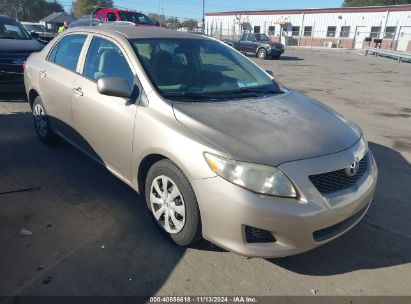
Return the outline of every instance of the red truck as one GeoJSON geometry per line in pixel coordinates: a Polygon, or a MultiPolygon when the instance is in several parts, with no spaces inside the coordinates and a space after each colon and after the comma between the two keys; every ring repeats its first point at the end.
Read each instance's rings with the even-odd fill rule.
{"type": "Polygon", "coordinates": [[[159,26],[158,22],[155,22],[149,18],[149,17],[142,13],[137,11],[125,10],[113,8],[97,8],[92,14],[92,19],[97,19],[102,22],[107,22],[124,21],[131,22],[137,25],[154,26],[159,26]]]}

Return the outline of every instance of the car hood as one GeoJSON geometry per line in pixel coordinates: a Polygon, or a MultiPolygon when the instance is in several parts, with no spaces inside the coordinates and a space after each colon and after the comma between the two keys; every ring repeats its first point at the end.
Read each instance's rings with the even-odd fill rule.
{"type": "Polygon", "coordinates": [[[290,91],[284,94],[258,99],[252,99],[221,102],[200,102],[196,103],[174,102],[173,106],[176,119],[188,128],[222,148],[235,159],[249,162],[273,165],[275,166],[285,162],[321,156],[339,152],[353,146],[361,137],[361,131],[357,126],[318,101],[295,91],[290,91]]]}
{"type": "Polygon", "coordinates": [[[271,42],[267,43],[271,46],[282,46],[282,44],[281,43],[273,42],[271,42]]]}
{"type": "Polygon", "coordinates": [[[40,51],[44,46],[36,40],[34,39],[27,40],[7,39],[0,39],[0,52],[25,52],[23,53],[35,52],[40,51]]]}

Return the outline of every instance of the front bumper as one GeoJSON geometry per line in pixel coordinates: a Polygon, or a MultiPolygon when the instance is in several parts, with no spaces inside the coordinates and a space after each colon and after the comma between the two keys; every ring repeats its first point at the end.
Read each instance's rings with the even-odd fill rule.
{"type": "Polygon", "coordinates": [[[358,223],[365,214],[374,195],[378,174],[375,161],[370,152],[368,169],[353,187],[328,195],[321,195],[308,178],[309,175],[332,171],[347,167],[356,156],[362,157],[367,152],[367,147],[363,141],[359,141],[355,146],[342,152],[326,156],[282,164],[279,168],[285,172],[295,185],[301,196],[297,199],[291,199],[259,195],[239,187],[219,177],[191,181],[197,197],[202,220],[204,238],[228,250],[250,257],[281,257],[301,253],[331,241],[346,232],[358,223]],[[267,230],[275,237],[275,242],[261,243],[247,243],[245,230],[246,226],[267,230]],[[314,238],[314,233],[322,233],[322,239],[314,238]]]}
{"type": "Polygon", "coordinates": [[[285,52],[284,48],[279,49],[275,48],[272,48],[268,50],[268,55],[274,56],[276,55],[280,55],[284,53],[285,52]]]}

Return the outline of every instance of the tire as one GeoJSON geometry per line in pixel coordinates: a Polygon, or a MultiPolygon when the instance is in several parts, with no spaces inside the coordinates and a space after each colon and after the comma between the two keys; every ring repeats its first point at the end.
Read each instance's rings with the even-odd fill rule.
{"type": "Polygon", "coordinates": [[[37,96],[33,102],[32,111],[34,124],[36,132],[38,136],[42,142],[48,145],[53,145],[56,141],[57,137],[53,131],[51,127],[50,121],[44,106],[40,97],[41,96],[37,96]]]}
{"type": "Polygon", "coordinates": [[[257,57],[260,59],[266,59],[267,55],[267,52],[264,48],[260,48],[257,52],[257,57]]]}
{"type": "Polygon", "coordinates": [[[171,238],[177,244],[181,246],[188,246],[202,239],[200,214],[195,194],[187,178],[177,165],[167,159],[156,162],[150,169],[146,180],[145,189],[145,193],[147,205],[152,214],[155,221],[171,238]],[[164,192],[163,183],[167,184],[167,193],[164,192]],[[168,222],[166,220],[167,216],[168,222]]]}

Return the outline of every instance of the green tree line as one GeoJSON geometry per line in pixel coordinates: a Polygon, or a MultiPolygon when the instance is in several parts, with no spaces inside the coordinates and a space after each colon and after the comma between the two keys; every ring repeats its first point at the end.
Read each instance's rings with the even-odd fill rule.
{"type": "Polygon", "coordinates": [[[379,6],[398,5],[411,4],[411,0],[345,0],[343,3],[343,7],[354,7],[373,6],[379,6]]]}
{"type": "Polygon", "coordinates": [[[6,15],[7,15],[19,20],[37,22],[41,19],[49,15],[54,12],[63,12],[64,10],[63,6],[56,0],[52,1],[40,0],[0,0],[0,13],[6,15]]]}

